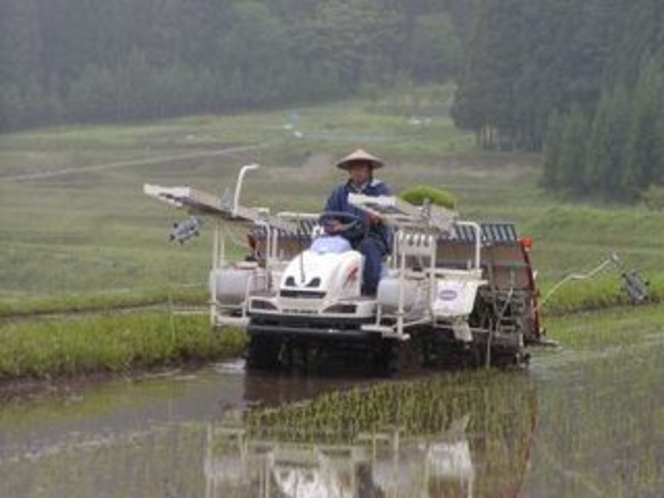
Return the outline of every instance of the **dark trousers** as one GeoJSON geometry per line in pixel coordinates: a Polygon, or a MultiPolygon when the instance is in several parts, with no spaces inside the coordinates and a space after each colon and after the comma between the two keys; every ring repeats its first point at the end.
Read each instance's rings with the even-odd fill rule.
{"type": "Polygon", "coordinates": [[[372,295],[376,294],[379,281],[381,276],[382,262],[383,257],[386,251],[383,243],[375,237],[366,236],[356,245],[356,250],[363,254],[365,258],[363,276],[363,285],[362,292],[368,295],[372,295]]]}

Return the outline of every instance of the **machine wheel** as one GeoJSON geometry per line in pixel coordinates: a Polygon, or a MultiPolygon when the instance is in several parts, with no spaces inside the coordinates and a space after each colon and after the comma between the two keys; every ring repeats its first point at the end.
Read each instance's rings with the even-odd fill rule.
{"type": "Polygon", "coordinates": [[[374,354],[374,364],[377,372],[381,375],[387,377],[393,377],[399,372],[402,361],[401,343],[398,341],[389,339],[387,340],[382,340],[379,344],[375,345],[374,354]]]}
{"type": "Polygon", "coordinates": [[[246,351],[246,365],[248,369],[263,370],[274,370],[280,367],[281,342],[277,339],[256,335],[251,335],[246,351]]]}

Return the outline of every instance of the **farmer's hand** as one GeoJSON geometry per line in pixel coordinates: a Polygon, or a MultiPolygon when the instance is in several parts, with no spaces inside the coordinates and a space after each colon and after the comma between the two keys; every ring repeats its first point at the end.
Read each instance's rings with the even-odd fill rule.
{"type": "Polygon", "coordinates": [[[365,216],[365,221],[367,225],[378,225],[378,224],[382,223],[382,218],[378,215],[373,213],[367,212],[365,216]]]}
{"type": "Polygon", "coordinates": [[[330,219],[325,225],[325,229],[328,233],[333,234],[342,231],[343,227],[342,223],[339,220],[335,219],[330,219]]]}

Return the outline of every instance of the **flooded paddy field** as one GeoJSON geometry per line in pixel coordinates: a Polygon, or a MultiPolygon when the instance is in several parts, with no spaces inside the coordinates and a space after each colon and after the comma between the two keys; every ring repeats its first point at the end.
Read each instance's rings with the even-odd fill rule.
{"type": "Polygon", "coordinates": [[[564,345],[559,349],[536,352],[527,371],[498,371],[415,373],[391,381],[338,372],[322,377],[247,375],[240,360],[217,364],[201,370],[115,381],[4,402],[0,408],[0,494],[3,498],[46,497],[291,497],[594,496],[660,496],[664,485],[664,321],[659,308],[627,309],[549,321],[550,334],[564,345]]]}

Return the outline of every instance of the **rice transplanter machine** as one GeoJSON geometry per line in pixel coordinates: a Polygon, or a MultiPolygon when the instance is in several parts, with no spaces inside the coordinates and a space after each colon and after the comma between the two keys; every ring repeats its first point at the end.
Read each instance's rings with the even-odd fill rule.
{"type": "Polygon", "coordinates": [[[211,322],[214,327],[240,327],[248,332],[247,368],[270,369],[298,364],[309,365],[324,359],[359,355],[385,373],[394,373],[407,360],[426,366],[453,363],[490,364],[522,364],[527,361],[526,346],[540,342],[543,336],[538,313],[536,278],[530,259],[530,239],[518,237],[513,223],[479,223],[460,219],[457,212],[426,202],[418,207],[395,196],[370,197],[351,194],[348,201],[361,210],[379,217],[390,228],[392,243],[375,296],[362,295],[363,255],[352,248],[342,234],[330,235],[324,228],[331,217],[342,222],[344,230],[364,230],[364,220],[347,213],[321,213],[280,212],[272,215],[267,208],[241,206],[240,195],[245,174],[258,165],[243,166],[232,195],[227,193],[220,198],[188,187],[167,187],[145,184],[145,194],[189,211],[193,218],[208,217],[215,223],[212,265],[209,277],[211,322]],[[247,231],[248,255],[240,261],[230,261],[227,254],[230,223],[247,231]]]}

